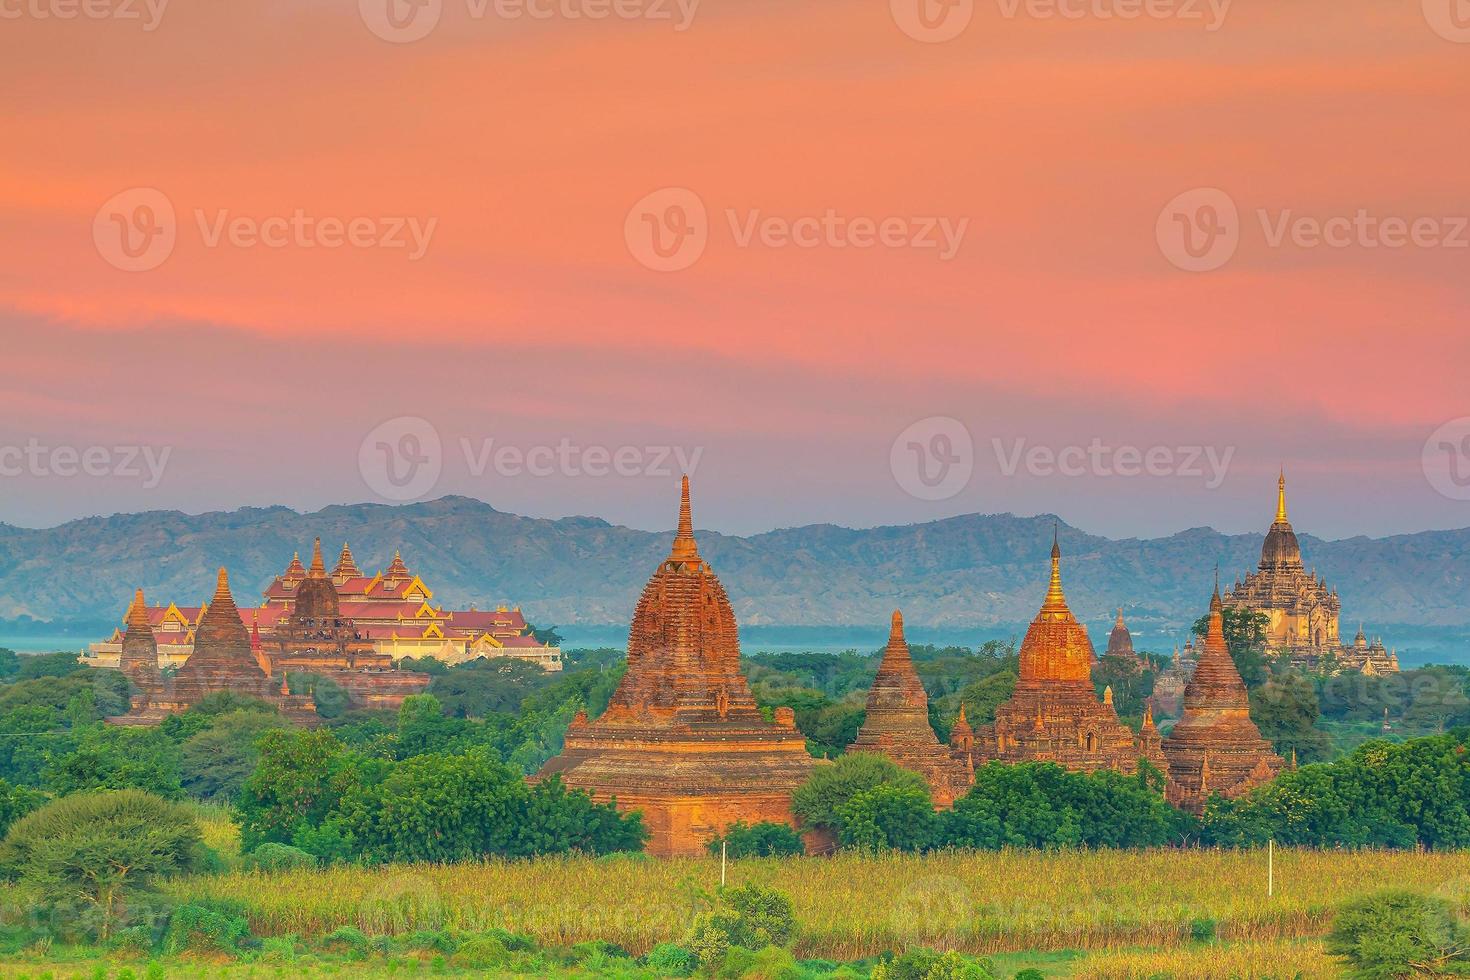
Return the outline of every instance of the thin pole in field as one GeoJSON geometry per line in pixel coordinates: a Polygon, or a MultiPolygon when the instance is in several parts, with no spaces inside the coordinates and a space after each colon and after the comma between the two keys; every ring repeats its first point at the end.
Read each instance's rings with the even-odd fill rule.
{"type": "Polygon", "coordinates": [[[1274,839],[1268,839],[1268,897],[1274,896],[1274,839]]]}
{"type": "Polygon", "coordinates": [[[726,884],[726,869],[727,847],[727,841],[722,841],[721,852],[721,888],[723,889],[726,884]]]}

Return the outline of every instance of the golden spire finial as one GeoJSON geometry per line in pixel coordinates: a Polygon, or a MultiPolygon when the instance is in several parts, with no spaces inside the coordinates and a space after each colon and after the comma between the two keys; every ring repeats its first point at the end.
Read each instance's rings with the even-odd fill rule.
{"type": "Polygon", "coordinates": [[[963,702],[962,703],[956,720],[956,724],[967,723],[966,708],[963,702]]]}
{"type": "Polygon", "coordinates": [[[896,642],[900,643],[905,642],[902,613],[898,610],[894,610],[891,616],[891,624],[889,640],[890,644],[896,642]]]}
{"type": "Polygon", "coordinates": [[[321,540],[319,536],[314,540],[312,560],[309,570],[310,578],[325,578],[325,571],[324,562],[321,547],[321,540]]]}
{"type": "Polygon", "coordinates": [[[681,500],[677,530],[672,549],[671,557],[678,560],[693,560],[698,558],[697,546],[693,534],[692,515],[689,478],[687,474],[682,477],[681,500]]]}
{"type": "Polygon", "coordinates": [[[1115,625],[1118,627],[1124,627],[1123,611],[1123,607],[1118,607],[1116,621],[1115,625]]]}
{"type": "Polygon", "coordinates": [[[1058,533],[1054,526],[1054,540],[1051,556],[1051,571],[1048,589],[1041,612],[1059,614],[1069,612],[1061,581],[1060,562],[1061,556],[1058,533]]]}
{"type": "Polygon", "coordinates": [[[1284,466],[1281,470],[1278,482],[1278,504],[1276,518],[1276,523],[1288,523],[1287,513],[1284,471],[1284,466]]]}
{"type": "Polygon", "coordinates": [[[1113,692],[1111,686],[1109,685],[1104,687],[1103,702],[1106,705],[1113,705],[1113,692]]]}

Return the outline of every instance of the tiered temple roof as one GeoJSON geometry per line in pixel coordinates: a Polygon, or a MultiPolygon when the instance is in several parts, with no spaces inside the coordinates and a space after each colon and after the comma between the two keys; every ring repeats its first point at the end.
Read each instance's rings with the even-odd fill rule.
{"type": "MultiPolygon", "coordinates": [[[[876,676],[868,696],[864,722],[850,750],[882,753],[899,765],[923,776],[930,787],[932,798],[937,807],[948,808],[974,784],[974,774],[968,748],[953,748],[940,743],[929,721],[927,695],[915,670],[904,635],[902,613],[896,610],[892,615],[890,635],[876,676]]],[[[951,743],[973,741],[973,734],[961,713],[951,734],[951,743]]]]}
{"type": "Polygon", "coordinates": [[[537,778],[559,775],[568,786],[587,790],[599,801],[613,800],[623,810],[641,810],[651,834],[648,851],[660,855],[702,853],[705,843],[737,821],[792,823],[791,794],[810,774],[813,764],[790,709],[777,709],[775,724],[765,721],[740,670],[737,624],[725,589],[698,551],[693,532],[688,480],[684,478],[678,526],[669,557],[658,566],[636,605],[628,639],[627,671],[603,715],[593,722],[580,713],[567,731],[564,753],[547,763],[537,778]]]}
{"type": "Polygon", "coordinates": [[[1247,690],[1229,652],[1223,632],[1223,606],[1217,583],[1211,602],[1208,628],[1195,671],[1185,691],[1183,715],[1162,743],[1170,777],[1165,794],[1177,806],[1199,814],[1211,794],[1235,797],[1276,777],[1283,764],[1250,718],[1247,690]]]}
{"type": "Polygon", "coordinates": [[[1080,771],[1114,770],[1136,772],[1140,758],[1146,757],[1162,770],[1164,759],[1149,748],[1148,742],[1119,721],[1110,697],[1099,702],[1090,679],[1094,650],[1086,631],[1069,609],[1062,586],[1059,542],[1054,539],[1049,587],[1039,613],[1027,631],[1020,652],[1020,676],[1012,698],[998,707],[995,722],[976,731],[975,761],[1050,761],[1080,771]]]}

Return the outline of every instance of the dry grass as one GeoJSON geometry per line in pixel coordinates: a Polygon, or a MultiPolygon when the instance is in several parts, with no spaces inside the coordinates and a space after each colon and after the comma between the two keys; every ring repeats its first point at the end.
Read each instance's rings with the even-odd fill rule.
{"type": "MultiPolygon", "coordinates": [[[[1018,950],[1168,948],[1188,942],[1195,920],[1215,920],[1221,940],[1270,943],[1322,936],[1341,901],[1388,886],[1460,895],[1470,877],[1470,854],[1276,852],[1276,897],[1266,896],[1264,852],[1153,851],[967,854],[750,860],[732,864],[731,884],[752,880],[777,887],[792,897],[803,932],[797,953],[843,961],[918,945],[985,953],[1018,950]]],[[[718,884],[717,860],[567,859],[451,866],[345,867],[316,872],[240,873],[189,879],[171,886],[180,897],[230,899],[245,906],[257,935],[321,935],[343,924],[374,934],[433,929],[481,930],[498,927],[529,934],[548,946],[605,938],[638,953],[682,934],[701,890],[718,884]]]]}
{"type": "Polygon", "coordinates": [[[1104,952],[1089,956],[1075,967],[1071,976],[1077,980],[1160,980],[1165,977],[1186,980],[1289,980],[1299,977],[1303,980],[1338,977],[1342,972],[1342,962],[1327,955],[1319,942],[1297,943],[1242,943],[1216,947],[1192,947],[1161,951],[1104,952]]]}

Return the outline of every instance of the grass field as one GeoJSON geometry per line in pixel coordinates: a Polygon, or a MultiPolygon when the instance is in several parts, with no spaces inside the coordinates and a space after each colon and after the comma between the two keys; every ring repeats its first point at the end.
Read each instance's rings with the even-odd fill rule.
{"type": "MultiPolygon", "coordinates": [[[[1143,852],[1000,853],[750,860],[731,863],[730,884],[751,880],[778,888],[792,897],[802,933],[795,954],[844,962],[916,946],[990,954],[1010,951],[1166,949],[1213,937],[1230,942],[1278,943],[1319,938],[1328,930],[1333,909],[1344,900],[1390,886],[1449,896],[1464,908],[1470,895],[1470,854],[1277,851],[1274,896],[1267,898],[1265,852],[1165,851],[1143,852]]],[[[449,866],[345,867],[313,872],[237,873],[181,880],[169,888],[180,899],[224,899],[243,906],[255,934],[319,936],[348,924],[372,936],[442,929],[476,931],[499,928],[530,935],[546,946],[568,946],[597,938],[638,953],[681,936],[702,896],[719,884],[719,861],[604,858],[449,866]]]]}

